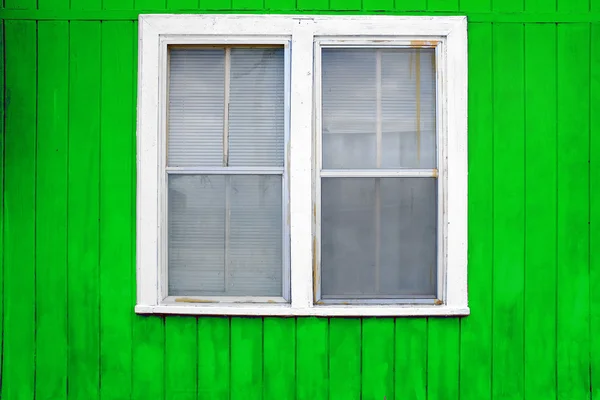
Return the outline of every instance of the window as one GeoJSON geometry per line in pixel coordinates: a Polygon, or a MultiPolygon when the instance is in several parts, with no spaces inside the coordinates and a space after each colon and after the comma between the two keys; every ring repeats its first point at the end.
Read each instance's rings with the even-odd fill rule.
{"type": "Polygon", "coordinates": [[[466,112],[467,78],[466,19],[462,17],[187,15],[144,15],[140,17],[139,91],[138,95],[137,312],[228,315],[383,315],[467,315],[467,141],[466,112]]]}

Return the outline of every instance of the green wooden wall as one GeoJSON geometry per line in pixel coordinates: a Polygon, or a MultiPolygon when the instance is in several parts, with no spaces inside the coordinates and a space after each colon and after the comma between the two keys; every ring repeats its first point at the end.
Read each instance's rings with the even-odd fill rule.
{"type": "Polygon", "coordinates": [[[600,113],[600,0],[198,0],[62,0],[4,0],[1,16],[3,61],[2,153],[2,259],[0,316],[2,321],[1,396],[3,400],[119,399],[164,400],[213,399],[379,399],[479,400],[492,399],[600,399],[600,113]],[[293,318],[147,317],[135,315],[135,116],[137,60],[137,15],[141,12],[186,12],[465,14],[469,17],[469,283],[471,316],[464,318],[293,318]]]}

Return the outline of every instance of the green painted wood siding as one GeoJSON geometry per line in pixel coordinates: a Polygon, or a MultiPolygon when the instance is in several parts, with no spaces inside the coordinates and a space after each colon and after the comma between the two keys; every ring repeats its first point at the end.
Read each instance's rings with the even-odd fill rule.
{"type": "Polygon", "coordinates": [[[292,399],[435,400],[535,399],[600,400],[600,106],[600,0],[6,0],[0,13],[2,33],[2,131],[1,230],[0,318],[2,322],[1,399],[90,400],[292,399]],[[147,317],[135,315],[135,120],[137,57],[137,15],[141,12],[268,12],[428,14],[466,14],[469,18],[469,294],[472,315],[465,318],[301,318],[147,317]]]}

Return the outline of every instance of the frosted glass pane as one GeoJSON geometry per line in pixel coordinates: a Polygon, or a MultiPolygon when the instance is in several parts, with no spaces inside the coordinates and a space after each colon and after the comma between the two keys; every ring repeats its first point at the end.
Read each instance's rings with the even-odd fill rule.
{"type": "Polygon", "coordinates": [[[223,130],[224,108],[224,49],[170,49],[169,96],[168,135],[168,165],[177,167],[196,166],[223,166],[223,130]]]}
{"type": "Polygon", "coordinates": [[[282,292],[282,176],[256,175],[225,176],[221,175],[169,175],[169,257],[169,294],[195,296],[281,296],[282,292]]]}
{"type": "Polygon", "coordinates": [[[231,52],[231,70],[229,120],[229,166],[266,166],[270,167],[283,166],[284,154],[284,53],[283,48],[257,48],[253,49],[233,48],[231,52]]]}
{"type": "Polygon", "coordinates": [[[435,54],[433,49],[322,49],[322,121],[323,143],[323,167],[331,169],[402,168],[432,168],[436,167],[435,97],[435,54]],[[378,129],[381,136],[378,144],[378,129]]]}
{"type": "Polygon", "coordinates": [[[321,291],[323,298],[377,298],[435,296],[436,284],[437,247],[436,230],[437,201],[436,196],[436,178],[322,178],[321,273],[321,291]]]}

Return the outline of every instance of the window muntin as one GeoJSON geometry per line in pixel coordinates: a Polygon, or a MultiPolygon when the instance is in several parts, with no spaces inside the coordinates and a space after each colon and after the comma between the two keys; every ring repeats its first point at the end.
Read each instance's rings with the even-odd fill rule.
{"type": "Polygon", "coordinates": [[[284,200],[287,195],[284,184],[284,149],[286,133],[285,100],[285,51],[283,46],[172,46],[169,50],[168,119],[166,174],[167,198],[167,295],[204,298],[241,297],[288,298],[289,283],[284,278],[286,265],[285,258],[284,200]]]}
{"type": "Polygon", "coordinates": [[[444,194],[438,183],[438,165],[436,119],[436,56],[434,48],[381,47],[365,42],[360,47],[335,43],[329,40],[327,45],[316,45],[318,71],[315,84],[320,90],[320,136],[321,152],[317,154],[316,199],[320,206],[319,222],[314,225],[320,246],[319,262],[316,268],[320,278],[320,286],[315,287],[315,300],[318,304],[339,303],[434,303],[438,297],[438,247],[441,242],[438,231],[438,198],[444,194]],[[390,177],[394,172],[402,176],[390,177]]]}

